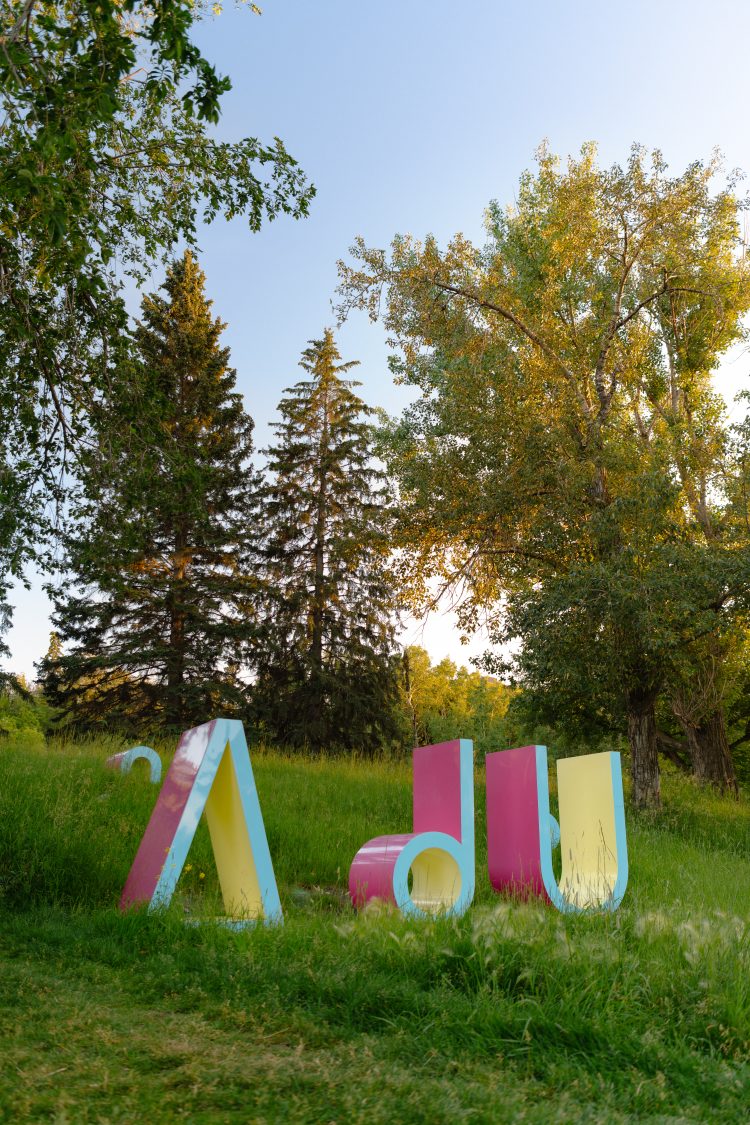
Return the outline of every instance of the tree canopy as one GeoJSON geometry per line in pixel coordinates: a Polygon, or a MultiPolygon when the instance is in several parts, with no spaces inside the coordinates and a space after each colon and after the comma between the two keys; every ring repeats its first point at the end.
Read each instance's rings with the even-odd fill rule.
{"type": "Polygon", "coordinates": [[[539,151],[537,171],[523,176],[514,207],[489,206],[486,245],[478,249],[459,235],[442,251],[433,238],[396,237],[389,253],[356,242],[351,263],[342,263],[342,311],[357,306],[382,315],[398,351],[392,362],[396,376],[420,389],[422,397],[389,429],[389,463],[400,484],[400,537],[412,602],[425,603],[431,577],[464,590],[458,613],[469,629],[485,614],[497,640],[522,639],[520,674],[568,697],[578,682],[577,706],[592,718],[601,710],[628,715],[636,801],[659,801],[655,709],[657,695],[707,631],[719,632],[747,578],[744,552],[738,553],[724,499],[726,425],[709,377],[725,350],[744,335],[743,318],[750,304],[749,274],[739,239],[738,204],[731,182],[716,189],[719,162],[697,163],[672,178],[661,156],[634,147],[626,167],[599,168],[593,145],[563,166],[545,147],[539,151]]]}
{"type": "Polygon", "coordinates": [[[219,77],[191,40],[191,28],[200,11],[190,0],[118,0],[102,4],[42,4],[32,0],[8,0],[0,13],[0,492],[0,597],[30,558],[44,559],[51,532],[57,528],[78,455],[87,442],[90,412],[108,395],[121,360],[131,351],[130,325],[121,294],[128,276],[141,284],[183,244],[195,248],[199,222],[245,215],[251,230],[280,213],[306,216],[314,190],[278,139],[269,145],[250,137],[236,142],[217,141],[210,130],[230,81],[219,77]]]}

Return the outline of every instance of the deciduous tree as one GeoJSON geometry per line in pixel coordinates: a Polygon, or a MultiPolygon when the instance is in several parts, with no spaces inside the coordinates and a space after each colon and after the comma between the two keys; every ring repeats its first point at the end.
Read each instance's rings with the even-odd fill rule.
{"type": "Polygon", "coordinates": [[[431,744],[459,737],[472,738],[478,752],[502,749],[504,735],[503,720],[515,692],[497,679],[458,666],[448,658],[433,665],[426,650],[418,646],[409,646],[402,655],[402,697],[413,746],[431,744]]]}
{"type": "Polygon", "coordinates": [[[537,172],[524,175],[513,208],[489,207],[487,245],[479,250],[459,235],[441,252],[434,239],[396,238],[389,253],[356,243],[353,263],[342,265],[342,308],[362,307],[383,318],[401,352],[392,361],[397,376],[422,390],[420,398],[391,429],[391,466],[399,481],[403,513],[399,541],[413,551],[408,575],[414,601],[424,600],[430,576],[465,589],[460,611],[467,628],[487,613],[499,641],[508,637],[507,598],[517,599],[513,630],[523,629],[525,675],[531,677],[535,643],[548,688],[553,677],[564,696],[577,678],[578,705],[593,713],[618,701],[630,734],[635,802],[659,803],[655,700],[711,628],[716,635],[735,601],[736,583],[745,581],[728,541],[707,535],[708,524],[721,522],[722,419],[710,386],[711,373],[726,348],[743,335],[743,317],[750,304],[748,273],[739,243],[738,204],[731,184],[714,191],[718,162],[692,164],[680,177],[669,177],[662,157],[635,147],[626,167],[599,168],[591,145],[564,167],[542,148],[537,172]],[[589,659],[592,637],[610,662],[589,659]],[[568,666],[573,649],[583,676],[568,666]],[[550,647],[552,633],[561,644],[556,657],[550,647]]]}

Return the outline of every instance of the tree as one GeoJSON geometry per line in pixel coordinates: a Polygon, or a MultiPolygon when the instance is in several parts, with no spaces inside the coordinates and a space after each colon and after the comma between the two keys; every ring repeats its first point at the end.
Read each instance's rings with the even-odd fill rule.
{"type": "Polygon", "coordinates": [[[478,752],[502,749],[505,734],[503,721],[514,693],[509,687],[495,679],[456,665],[452,660],[444,659],[432,666],[428,653],[420,646],[410,646],[404,650],[402,660],[402,701],[413,745],[431,744],[460,737],[472,738],[478,752]]]}
{"type": "Polygon", "coordinates": [[[89,189],[109,154],[102,146],[102,134],[121,112],[121,90],[135,71],[144,74],[149,97],[157,104],[163,103],[185,79],[193,75],[196,83],[180,97],[186,111],[212,123],[218,120],[220,96],[232,87],[228,78],[220,78],[189,37],[199,10],[190,0],[118,0],[97,6],[80,2],[40,4],[39,0],[7,0],[0,14],[0,110],[4,118],[0,132],[0,181],[3,225],[9,230],[25,229],[43,275],[53,280],[61,266],[95,269],[99,241],[95,227],[98,209],[89,189]]]}
{"type": "Polygon", "coordinates": [[[709,756],[700,740],[702,714],[717,714],[721,696],[703,694],[703,685],[697,679],[707,666],[704,647],[707,640],[714,648],[733,611],[728,599],[736,578],[747,584],[747,560],[738,563],[729,556],[712,557],[679,534],[667,533],[661,538],[633,535],[619,553],[580,562],[536,585],[508,597],[503,638],[519,637],[524,643],[513,663],[521,684],[536,697],[541,717],[575,736],[593,738],[627,729],[634,766],[634,783],[658,785],[657,744],[677,765],[685,766],[685,752],[697,778],[736,791],[736,779],[727,742],[721,772],[709,773],[707,769],[719,755],[709,756]],[[658,728],[656,703],[662,693],[682,720],[688,740],[684,745],[658,728]]]}
{"type": "Polygon", "coordinates": [[[232,144],[213,139],[205,124],[217,120],[220,95],[230,87],[227,79],[219,78],[191,41],[191,27],[200,7],[189,0],[118,0],[100,5],[8,0],[0,14],[0,373],[0,578],[23,575],[25,563],[40,553],[59,524],[66,493],[97,402],[108,394],[113,374],[133,346],[121,291],[128,276],[141,284],[153,269],[169,261],[181,241],[195,248],[199,220],[245,215],[252,230],[281,212],[305,216],[314,191],[279,140],[268,146],[251,137],[232,144]]]}
{"type": "Polygon", "coordinates": [[[218,343],[224,324],[213,316],[204,292],[205,279],[190,251],[166,273],[166,298],[153,293],[142,300],[143,319],[136,328],[137,357],[113,389],[113,401],[95,414],[97,448],[86,455],[83,494],[77,503],[75,523],[65,538],[67,580],[54,594],[54,623],[66,651],[44,661],[41,673],[49,699],[81,726],[120,723],[130,727],[184,729],[219,713],[240,714],[247,692],[238,672],[254,634],[254,580],[251,575],[258,482],[251,464],[253,421],[244,411],[227,350],[218,343]]]}
{"type": "Polygon", "coordinates": [[[292,745],[306,745],[316,751],[332,746],[371,752],[395,737],[397,684],[393,621],[395,593],[388,567],[389,550],[388,517],[383,476],[373,463],[372,412],[352,390],[357,384],[342,378],[356,363],[341,363],[332,332],[327,329],[322,339],[310,341],[299,365],[312,377],[289,388],[279,406],[282,421],[276,424],[277,442],[267,450],[271,478],[264,497],[264,619],[256,657],[256,705],[260,719],[274,738],[292,745]]]}
{"type": "Polygon", "coordinates": [[[537,173],[523,175],[516,205],[506,211],[493,203],[488,214],[488,244],[480,251],[458,235],[442,253],[434,240],[394,239],[390,254],[356,243],[353,264],[342,266],[342,311],[361,306],[376,316],[386,287],[385,324],[401,349],[392,366],[398,377],[422,390],[422,396],[390,430],[390,461],[403,501],[398,542],[409,549],[406,576],[413,602],[425,601],[431,577],[464,590],[460,616],[469,629],[486,613],[499,642],[514,630],[523,642],[524,673],[552,690],[552,680],[572,708],[571,687],[577,682],[576,708],[628,723],[636,804],[659,803],[656,701],[710,631],[718,636],[746,577],[726,537],[709,537],[706,528],[722,523],[723,421],[710,387],[710,374],[726,348],[744,334],[742,318],[750,305],[747,266],[739,250],[738,205],[731,186],[712,191],[718,163],[692,164],[682,176],[669,179],[661,155],[634,148],[626,168],[599,169],[592,145],[564,167],[543,147],[537,173]],[[589,659],[591,638],[608,643],[596,646],[609,661],[589,659]],[[573,651],[580,675],[570,674],[573,651]]]}

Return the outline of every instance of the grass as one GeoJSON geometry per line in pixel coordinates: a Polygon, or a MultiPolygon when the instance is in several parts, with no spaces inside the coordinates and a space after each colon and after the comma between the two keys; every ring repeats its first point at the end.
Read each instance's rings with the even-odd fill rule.
{"type": "Polygon", "coordinates": [[[144,770],[125,777],[104,769],[103,759],[117,747],[100,742],[39,750],[5,747],[0,757],[0,1120],[90,1122],[627,1122],[747,1122],[750,1103],[750,809],[667,776],[662,815],[628,819],[631,883],[622,908],[614,916],[564,917],[545,907],[503,901],[490,890],[486,875],[482,777],[477,777],[477,895],[474,907],[460,921],[406,922],[386,908],[354,915],[344,896],[350,859],[366,838],[410,827],[410,773],[406,764],[300,760],[265,751],[254,754],[255,773],[284,910],[285,926],[235,934],[211,923],[185,925],[185,911],[204,917],[217,908],[217,885],[207,834],[201,825],[173,906],[161,915],[119,914],[115,905],[156,796],[144,770]]]}

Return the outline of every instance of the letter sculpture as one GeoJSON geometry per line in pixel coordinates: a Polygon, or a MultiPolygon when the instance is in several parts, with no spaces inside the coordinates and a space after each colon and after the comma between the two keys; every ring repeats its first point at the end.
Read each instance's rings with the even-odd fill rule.
{"type": "Polygon", "coordinates": [[[550,814],[546,746],[529,746],[487,754],[487,820],[489,877],[493,887],[499,891],[546,896],[560,912],[580,912],[600,909],[615,910],[622,900],[629,879],[620,754],[611,752],[560,759],[557,763],[560,826],[550,814]],[[551,856],[557,835],[562,849],[562,875],[559,885],[554,875],[551,856]]]}
{"type": "Polygon", "coordinates": [[[183,733],[122,892],[121,909],[146,901],[151,909],[169,904],[202,814],[205,810],[225,908],[230,918],[241,928],[261,916],[266,923],[283,921],[281,906],[242,722],[220,718],[183,733]]]}
{"type": "Polygon", "coordinates": [[[148,747],[141,745],[126,751],[115,754],[107,759],[105,765],[111,768],[119,769],[123,773],[129,773],[135,761],[143,759],[149,763],[151,783],[156,784],[161,780],[162,767],[161,760],[154,750],[148,747]]]}
{"type": "Polygon", "coordinates": [[[475,880],[473,745],[470,740],[458,740],[441,744],[418,748],[413,751],[413,833],[375,837],[363,846],[354,858],[349,874],[349,893],[356,907],[376,898],[394,902],[405,916],[425,918],[441,912],[451,916],[460,916],[473,900],[475,880]],[[409,891],[409,871],[412,875],[412,887],[409,891]]]}

